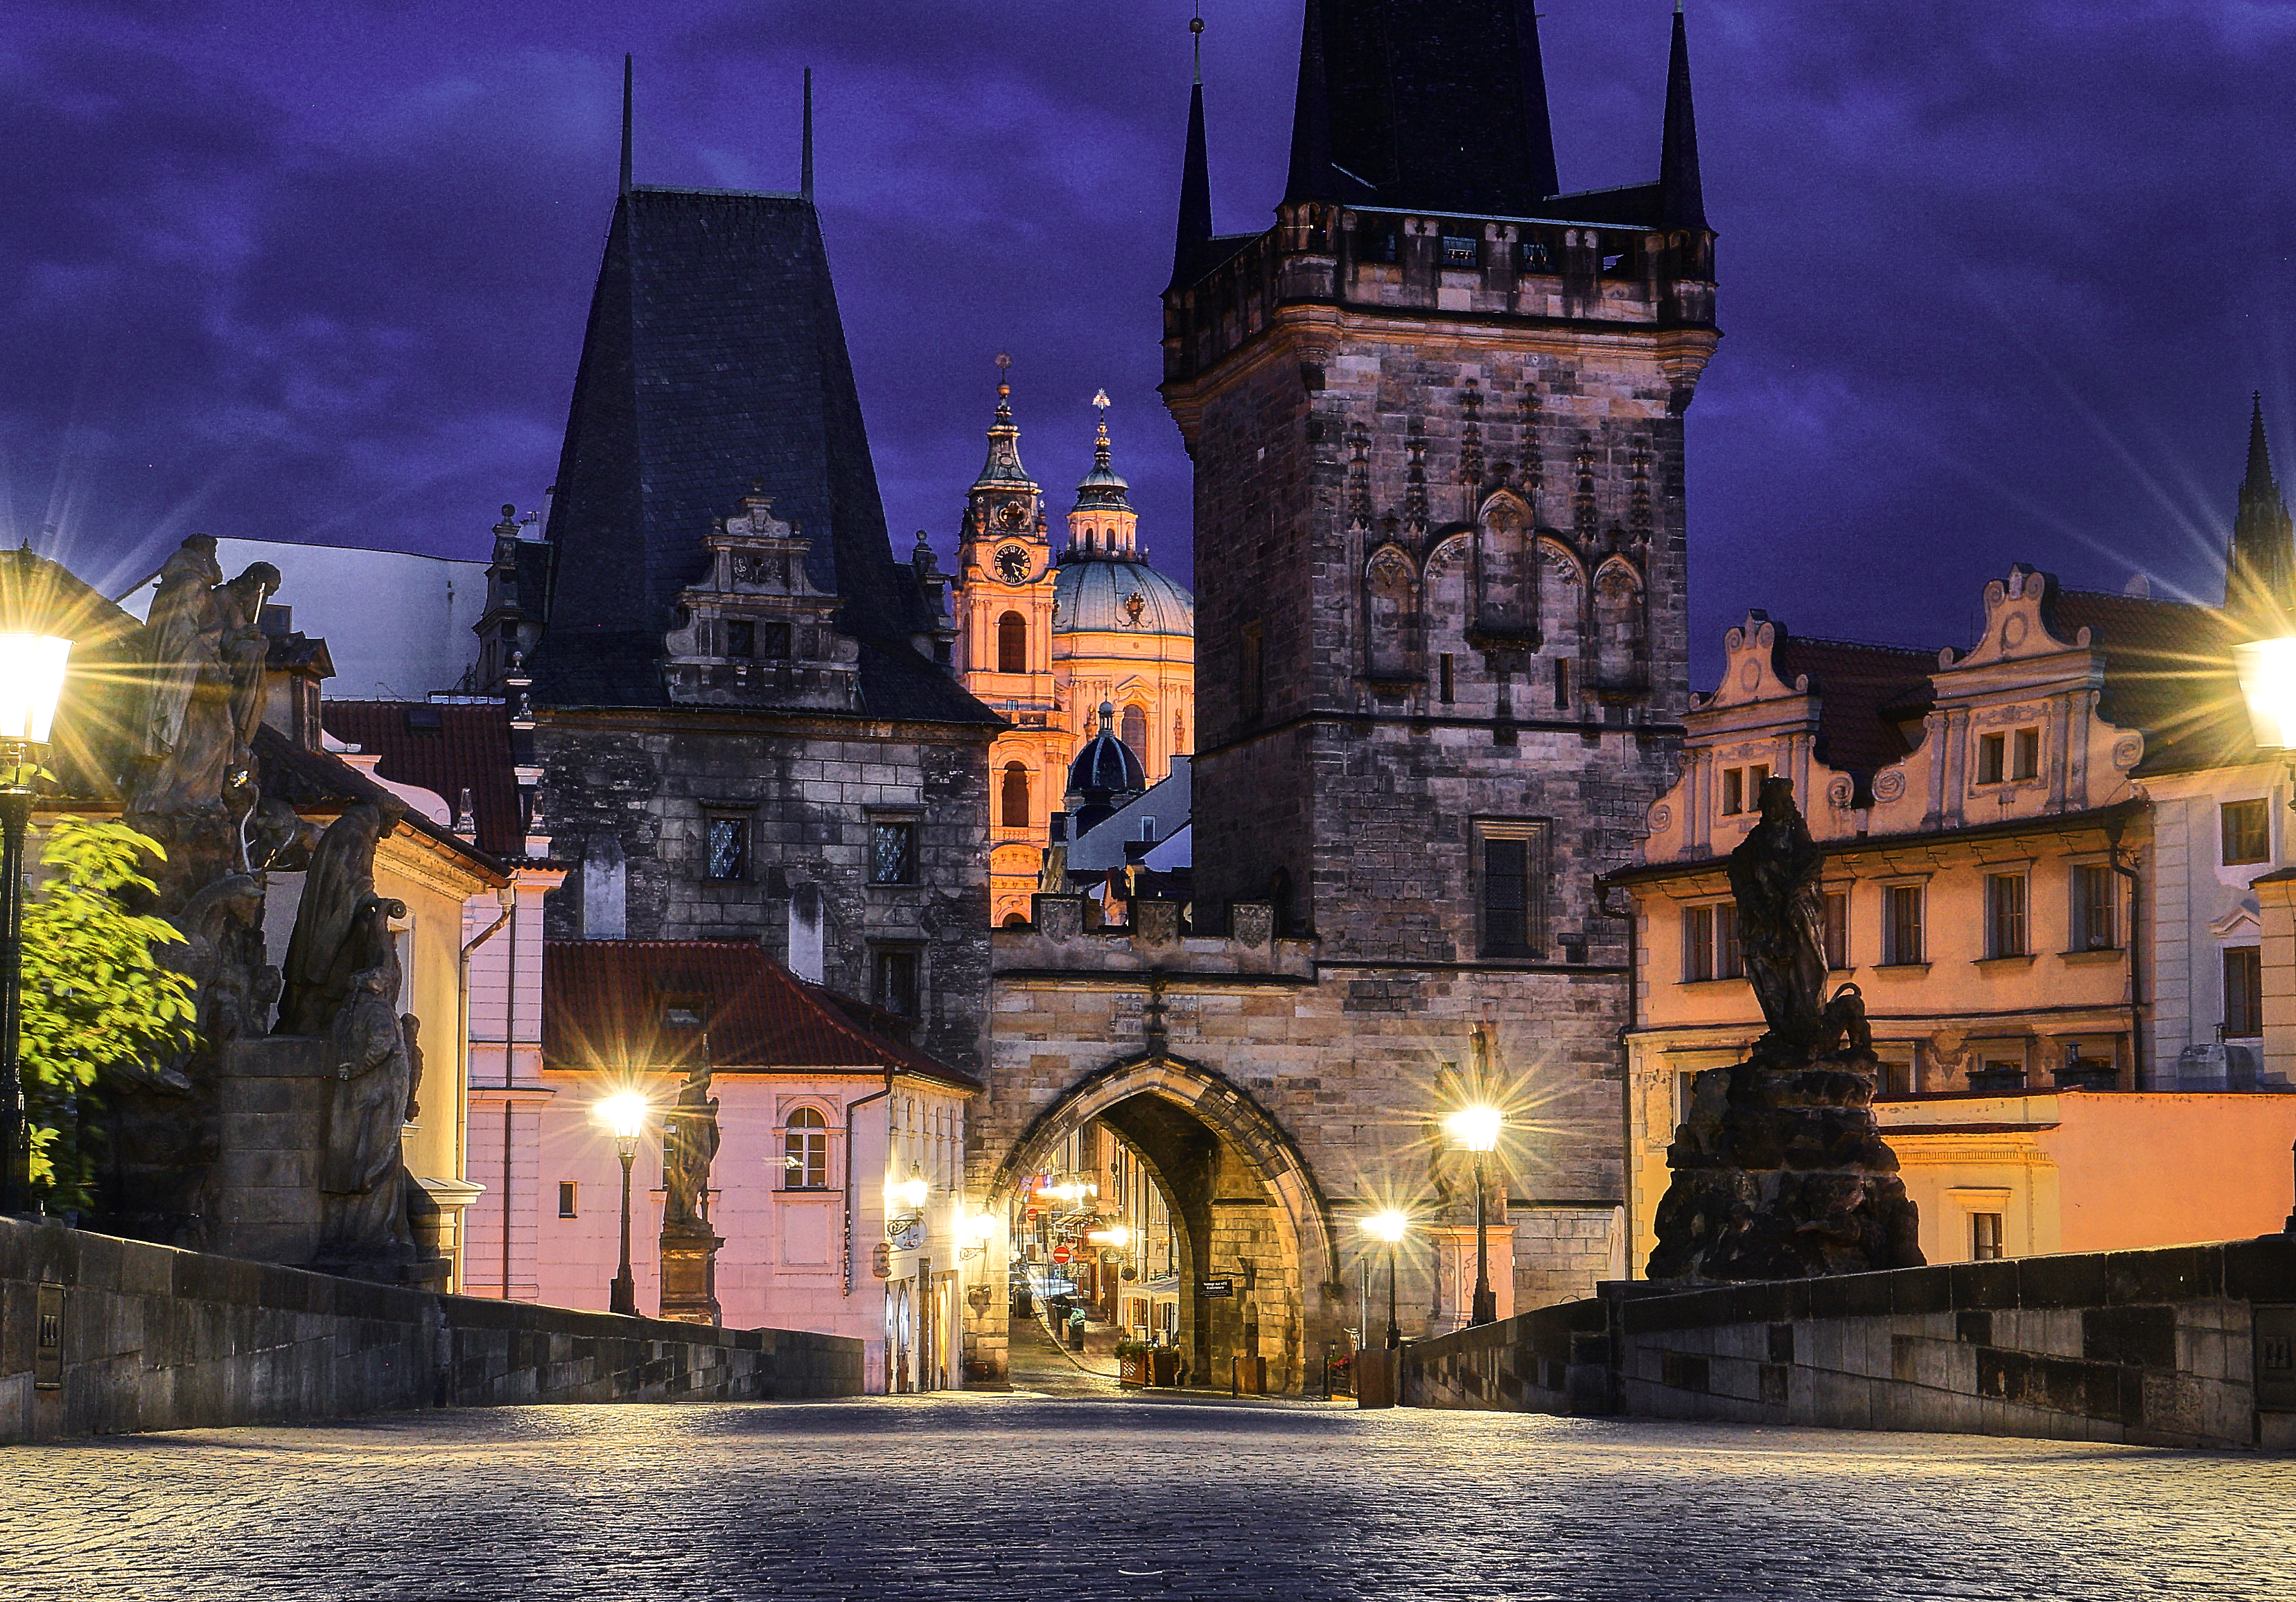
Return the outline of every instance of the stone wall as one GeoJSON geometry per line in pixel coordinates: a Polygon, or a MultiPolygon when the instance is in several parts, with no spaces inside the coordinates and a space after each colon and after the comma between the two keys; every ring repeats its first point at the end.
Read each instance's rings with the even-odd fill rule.
{"type": "Polygon", "coordinates": [[[387,1287],[0,1218],[0,1443],[103,1434],[304,1421],[418,1408],[561,1402],[775,1400],[857,1394],[862,1391],[862,1342],[849,1338],[778,1330],[726,1330],[387,1287]]]}
{"type": "Polygon", "coordinates": [[[2296,1449],[2296,1238],[2134,1252],[2024,1258],[1673,1293],[1613,1282],[1597,1296],[1414,1345],[1405,1355],[1404,1400],[1410,1405],[1577,1414],[1606,1413],[1769,1425],[2020,1435],[2187,1447],[2296,1449]]]}
{"type": "Polygon", "coordinates": [[[548,936],[758,942],[775,960],[789,964],[791,900],[803,892],[821,897],[822,982],[843,994],[873,998],[873,952],[889,946],[917,953],[921,1013],[916,1043],[947,1063],[976,1071],[981,1064],[982,1001],[988,987],[988,746],[995,727],[791,719],[726,711],[618,714],[543,711],[537,723],[534,755],[542,770],[536,830],[552,835],[558,854],[586,864],[547,898],[548,936]],[[916,882],[901,886],[869,883],[871,822],[880,813],[916,821],[916,882]],[[707,830],[711,816],[740,818],[750,825],[747,872],[724,882],[707,877],[707,830]],[[584,917],[588,879],[615,862],[626,898],[619,928],[584,917]]]}

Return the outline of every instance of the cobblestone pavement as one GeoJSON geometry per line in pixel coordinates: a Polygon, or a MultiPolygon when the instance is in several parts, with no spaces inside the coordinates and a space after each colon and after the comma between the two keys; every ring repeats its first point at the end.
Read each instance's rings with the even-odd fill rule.
{"type": "Polygon", "coordinates": [[[1503,1415],[1013,1396],[946,1395],[742,1407],[582,1407],[410,1415],[324,1428],[196,1432],[1,1451],[0,1595],[11,1598],[323,1599],[662,1598],[2104,1598],[2286,1597],[2296,1582],[2296,1461],[2013,1441],[1746,1430],[1503,1415]]]}

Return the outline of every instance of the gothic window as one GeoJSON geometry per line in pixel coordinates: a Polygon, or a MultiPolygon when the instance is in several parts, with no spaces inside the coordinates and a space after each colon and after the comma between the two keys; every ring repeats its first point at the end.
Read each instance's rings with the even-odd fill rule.
{"type": "Polygon", "coordinates": [[[1399,553],[1390,549],[1382,552],[1373,562],[1366,586],[1369,673],[1375,680],[1408,677],[1412,671],[1412,645],[1417,610],[1417,582],[1409,561],[1399,553]]]}
{"type": "Polygon", "coordinates": [[[1565,660],[1582,657],[1581,603],[1583,596],[1582,572],[1576,561],[1561,545],[1551,541],[1540,544],[1535,553],[1539,575],[1537,601],[1539,643],[1565,660]]]}
{"type": "Polygon", "coordinates": [[[1643,630],[1640,584],[1623,565],[1614,562],[1603,568],[1595,582],[1595,609],[1598,677],[1605,689],[1630,689],[1642,680],[1643,630]]]}
{"type": "Polygon", "coordinates": [[[1002,781],[1001,815],[1004,827],[1026,829],[1030,824],[1029,781],[1028,768],[1021,762],[1013,762],[1004,768],[1002,781]]]}
{"type": "Polygon", "coordinates": [[[1005,612],[997,623],[997,672],[1010,674],[1027,673],[1027,624],[1018,612],[1005,612]]]}
{"type": "Polygon", "coordinates": [[[1476,532],[1476,628],[1487,633],[1535,639],[1539,617],[1538,553],[1535,535],[1519,505],[1505,502],[1492,508],[1476,532]]]}
{"type": "Polygon", "coordinates": [[[783,1167],[783,1189],[824,1189],[829,1186],[828,1133],[824,1116],[817,1109],[800,1107],[790,1112],[786,1127],[783,1167]]]}
{"type": "Polygon", "coordinates": [[[1134,704],[1126,706],[1121,715],[1119,738],[1122,743],[1145,762],[1147,755],[1147,715],[1144,707],[1134,704]]]}

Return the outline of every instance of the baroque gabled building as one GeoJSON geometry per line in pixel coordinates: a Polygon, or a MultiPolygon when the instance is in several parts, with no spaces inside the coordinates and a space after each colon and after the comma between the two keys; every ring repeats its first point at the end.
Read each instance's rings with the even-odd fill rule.
{"type": "Polygon", "coordinates": [[[1656,183],[1583,193],[1558,193],[1535,14],[1528,0],[1307,0],[1288,181],[1271,227],[1242,237],[1213,234],[1201,83],[1192,95],[1173,278],[1164,298],[1164,394],[1194,463],[1199,673],[1191,909],[1137,897],[1124,928],[1094,928],[1075,898],[1038,896],[1032,928],[996,933],[996,1035],[974,1181],[987,1206],[1017,1197],[1079,1127],[1098,1123],[1128,1145],[1170,1199],[1183,1271],[1177,1334],[1198,1376],[1296,1388],[1325,1343],[1362,1329],[1359,1216],[1393,1202],[1419,1221],[1399,1260],[1406,1329],[1447,1329],[1464,1318],[1474,1275],[1474,1170],[1442,1135],[1444,1115],[1483,1093],[1504,1099],[1512,1129],[1490,1178],[1491,1269],[1500,1312],[1581,1295],[1623,1264],[1618,1031],[1626,1020],[1626,928],[1595,900],[1595,876],[1628,862],[1646,807],[1669,783],[1685,707],[1684,414],[1715,343],[1713,244],[1700,192],[1685,36],[1677,17],[1656,183]],[[1231,1279],[1232,1298],[1201,1295],[1203,1274],[1231,1279]]]}
{"type": "Polygon", "coordinates": [[[625,179],[605,242],[541,554],[506,536],[491,568],[490,642],[537,770],[537,828],[577,867],[550,905],[552,937],[749,941],[800,976],[910,1020],[919,1046],[959,1067],[978,1064],[987,985],[987,749],[1001,723],[952,677],[945,584],[924,549],[906,563],[892,555],[816,212],[809,193],[756,193],[633,185],[625,179]]]}
{"type": "Polygon", "coordinates": [[[1079,483],[1063,546],[1055,555],[1039,488],[1021,463],[1008,385],[1002,382],[983,470],[969,490],[954,593],[959,661],[965,687],[1012,724],[991,749],[991,915],[999,926],[1027,923],[1046,846],[1074,838],[1065,817],[1079,803],[1067,777],[1078,751],[1098,730],[1098,708],[1107,705],[1114,731],[1154,783],[1191,749],[1193,729],[1193,599],[1187,590],[1148,564],[1126,482],[1114,470],[1103,394],[1093,467],[1079,483]]]}

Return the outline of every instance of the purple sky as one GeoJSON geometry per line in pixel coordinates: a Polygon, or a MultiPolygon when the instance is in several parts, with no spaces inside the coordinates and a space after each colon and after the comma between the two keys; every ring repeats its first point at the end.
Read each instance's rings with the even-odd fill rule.
{"type": "MultiPolygon", "coordinates": [[[[501,501],[532,506],[551,478],[614,182],[620,53],[636,53],[640,182],[791,190],[797,183],[800,69],[816,68],[819,196],[895,544],[922,526],[947,549],[988,417],[995,353],[1009,348],[1025,458],[1061,511],[1089,459],[1092,391],[1108,388],[1119,454],[1158,564],[1187,576],[1187,463],[1153,390],[1186,95],[1188,4],[862,0],[845,4],[254,4],[17,0],[0,71],[0,531],[124,584],[186,531],[480,553],[501,501]]],[[[1722,346],[1689,416],[1694,661],[1714,664],[1721,629],[1756,605],[1809,634],[1963,644],[1984,581],[2019,559],[2111,589],[2141,567],[2162,587],[2214,601],[2251,388],[2263,389],[2276,442],[2296,439],[2290,368],[2296,9],[2254,0],[1842,5],[1839,0],[1693,0],[1690,20],[1709,209],[1720,233],[1722,346]]],[[[1563,184],[1586,188],[1655,176],[1669,0],[1549,0],[1544,36],[1563,184]]],[[[1297,45],[1297,0],[1210,0],[1206,66],[1216,221],[1222,232],[1263,226],[1282,184],[1297,45]]]]}

